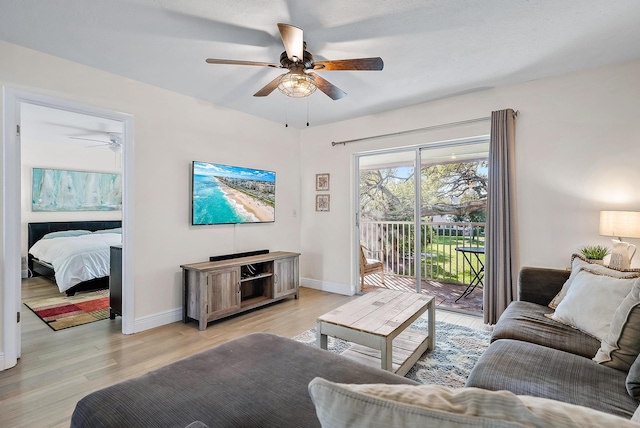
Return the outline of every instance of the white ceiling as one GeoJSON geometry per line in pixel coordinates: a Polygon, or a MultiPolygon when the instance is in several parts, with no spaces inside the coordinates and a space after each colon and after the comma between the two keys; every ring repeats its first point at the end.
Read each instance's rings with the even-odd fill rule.
{"type": "Polygon", "coordinates": [[[25,142],[43,142],[61,145],[85,147],[95,147],[101,149],[109,149],[109,140],[115,135],[123,135],[123,126],[122,122],[107,119],[103,118],[30,104],[22,103],[20,112],[21,140],[25,142]]]}
{"type": "Polygon", "coordinates": [[[447,97],[613,63],[640,58],[640,0],[329,0],[242,0],[224,1],[198,0],[0,0],[0,39],[201,99],[280,123],[288,121],[290,126],[305,127],[308,107],[310,126],[329,123],[447,97]],[[283,48],[276,25],[279,21],[303,28],[308,50],[319,60],[328,60],[380,56],[385,62],[384,71],[325,71],[322,76],[348,93],[347,97],[334,102],[318,90],[307,100],[288,99],[276,90],[264,99],[251,96],[283,71],[272,68],[205,64],[206,57],[278,63],[283,48]]]}

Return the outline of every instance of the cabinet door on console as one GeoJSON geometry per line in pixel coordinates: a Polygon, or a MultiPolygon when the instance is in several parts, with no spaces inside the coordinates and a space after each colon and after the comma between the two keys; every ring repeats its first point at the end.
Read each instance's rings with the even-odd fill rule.
{"type": "Polygon", "coordinates": [[[207,273],[207,303],[208,301],[207,316],[208,320],[213,320],[238,311],[241,305],[240,284],[240,268],[230,268],[207,273]]]}
{"type": "Polygon", "coordinates": [[[299,283],[298,262],[298,257],[292,257],[288,258],[280,259],[274,261],[275,268],[274,285],[274,298],[277,298],[288,295],[295,294],[295,298],[298,298],[299,283]]]}

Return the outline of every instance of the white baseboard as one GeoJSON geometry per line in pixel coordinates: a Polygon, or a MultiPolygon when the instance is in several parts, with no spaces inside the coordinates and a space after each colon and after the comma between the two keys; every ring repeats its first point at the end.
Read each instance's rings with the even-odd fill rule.
{"type": "Polygon", "coordinates": [[[2,371],[6,369],[5,364],[4,352],[0,352],[0,371],[2,371]]]}
{"type": "Polygon", "coordinates": [[[164,325],[184,320],[183,319],[182,307],[152,315],[139,318],[134,321],[134,333],[140,332],[164,325]]]}
{"type": "Polygon", "coordinates": [[[346,295],[350,296],[356,294],[356,287],[345,284],[341,284],[307,278],[300,278],[300,284],[305,287],[334,293],[346,295]]]}
{"type": "MultiPolygon", "coordinates": [[[[182,307],[139,318],[134,321],[134,333],[140,332],[183,320],[183,308],[182,307]]],[[[357,292],[355,287],[342,284],[333,283],[305,278],[300,278],[301,286],[344,295],[353,295],[357,292]]]]}

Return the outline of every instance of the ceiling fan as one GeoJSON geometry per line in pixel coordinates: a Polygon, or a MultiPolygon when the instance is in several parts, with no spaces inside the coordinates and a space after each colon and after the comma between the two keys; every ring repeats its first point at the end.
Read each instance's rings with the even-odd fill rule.
{"type": "Polygon", "coordinates": [[[268,95],[277,88],[287,96],[298,98],[308,96],[318,89],[334,100],[347,96],[345,92],[320,76],[312,71],[351,70],[383,70],[383,60],[379,57],[322,61],[314,62],[313,55],[306,50],[306,43],[303,39],[303,30],[292,25],[277,23],[285,50],[280,56],[280,64],[260,62],[217,59],[205,59],[208,64],[222,64],[239,65],[262,66],[285,69],[290,71],[277,77],[253,95],[261,98],[268,95]]]}
{"type": "Polygon", "coordinates": [[[104,135],[109,139],[98,139],[88,138],[73,136],[69,136],[70,139],[74,139],[81,140],[98,142],[103,143],[98,145],[88,146],[88,148],[106,146],[112,151],[116,153],[121,153],[122,149],[122,134],[109,132],[104,135]]]}

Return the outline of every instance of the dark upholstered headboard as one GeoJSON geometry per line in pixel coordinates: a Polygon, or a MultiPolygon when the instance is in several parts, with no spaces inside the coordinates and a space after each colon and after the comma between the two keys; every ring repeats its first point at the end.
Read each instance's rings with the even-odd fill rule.
{"type": "Polygon", "coordinates": [[[121,227],[122,221],[77,221],[75,222],[46,222],[28,223],[28,248],[29,248],[46,234],[51,232],[71,230],[85,230],[94,231],[121,227]]]}

